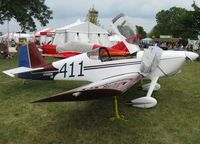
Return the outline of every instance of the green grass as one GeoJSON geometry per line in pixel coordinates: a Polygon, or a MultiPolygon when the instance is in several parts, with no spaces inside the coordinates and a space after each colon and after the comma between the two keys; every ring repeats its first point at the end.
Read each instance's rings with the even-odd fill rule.
{"type": "MultiPolygon", "coordinates": [[[[160,78],[161,89],[153,94],[158,101],[158,105],[150,109],[142,109],[130,107],[124,104],[126,101],[137,97],[145,96],[146,92],[139,90],[137,85],[129,90],[119,98],[119,103],[120,109],[128,121],[112,121],[108,119],[114,115],[113,104],[112,98],[100,100],[81,102],[33,104],[30,102],[56,94],[76,87],[84,84],[84,82],[50,81],[30,81],[24,86],[24,81],[16,78],[11,78],[5,75],[1,71],[0,76],[0,144],[69,144],[96,144],[170,144],[195,144],[200,142],[200,62],[190,62],[184,65],[181,73],[173,77],[165,78],[160,78]]],[[[17,66],[17,55],[11,60],[0,59],[0,71],[6,70],[17,66]]]]}

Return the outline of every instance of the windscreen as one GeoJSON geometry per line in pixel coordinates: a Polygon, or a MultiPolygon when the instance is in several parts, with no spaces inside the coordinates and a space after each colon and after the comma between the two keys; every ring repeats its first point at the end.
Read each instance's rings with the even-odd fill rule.
{"type": "Polygon", "coordinates": [[[116,29],[117,27],[118,32],[127,39],[128,38],[130,38],[133,34],[134,36],[134,28],[130,22],[130,21],[127,16],[122,13],[118,15],[112,20],[112,22],[115,27],[116,29]]]}
{"type": "Polygon", "coordinates": [[[134,32],[134,28],[132,24],[130,23],[130,19],[125,15],[121,13],[122,14],[117,15],[112,21],[112,27],[115,33],[118,34],[128,50],[130,54],[132,54],[140,50],[139,45],[138,47],[139,38],[137,36],[134,32]]]}

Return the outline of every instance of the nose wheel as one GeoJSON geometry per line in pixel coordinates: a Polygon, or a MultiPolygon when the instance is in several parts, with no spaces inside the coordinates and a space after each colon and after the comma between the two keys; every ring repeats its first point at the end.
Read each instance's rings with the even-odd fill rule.
{"type": "Polygon", "coordinates": [[[133,100],[131,100],[131,103],[128,104],[131,105],[135,107],[142,108],[149,108],[153,107],[157,104],[157,100],[155,98],[151,97],[151,96],[156,85],[159,78],[160,77],[155,77],[151,79],[151,81],[150,85],[148,89],[147,95],[145,97],[141,97],[133,100]]]}

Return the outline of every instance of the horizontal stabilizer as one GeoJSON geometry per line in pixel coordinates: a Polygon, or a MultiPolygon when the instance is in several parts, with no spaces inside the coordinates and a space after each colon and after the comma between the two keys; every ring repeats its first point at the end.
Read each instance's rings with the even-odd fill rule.
{"type": "Polygon", "coordinates": [[[118,95],[122,93],[121,91],[110,89],[89,89],[91,90],[76,91],[64,92],[48,98],[43,99],[36,101],[32,102],[34,103],[45,102],[58,102],[73,101],[77,101],[92,100],[96,99],[109,97],[118,95]]]}
{"type": "Polygon", "coordinates": [[[8,70],[3,71],[3,73],[4,73],[12,77],[16,76],[15,75],[15,74],[19,74],[22,73],[35,71],[45,69],[43,67],[35,68],[21,67],[17,67],[19,68],[16,68],[8,70]]]}

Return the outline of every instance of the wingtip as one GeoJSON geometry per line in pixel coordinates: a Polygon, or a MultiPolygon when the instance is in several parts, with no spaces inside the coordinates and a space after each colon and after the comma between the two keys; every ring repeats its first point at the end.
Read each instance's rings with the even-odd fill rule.
{"type": "Polygon", "coordinates": [[[11,77],[15,77],[15,75],[11,73],[10,73],[7,71],[3,71],[3,73],[11,77]]]}

